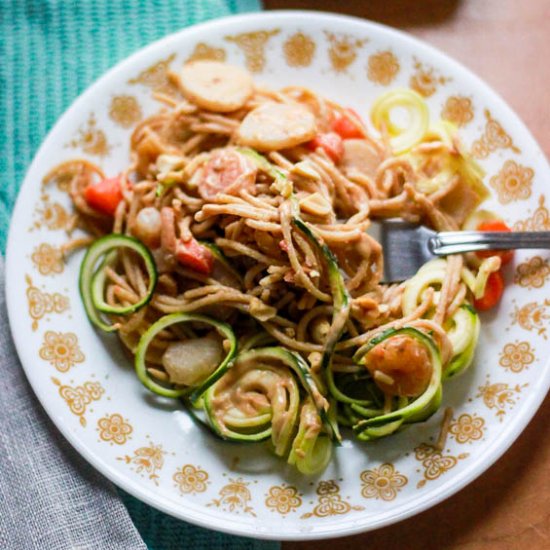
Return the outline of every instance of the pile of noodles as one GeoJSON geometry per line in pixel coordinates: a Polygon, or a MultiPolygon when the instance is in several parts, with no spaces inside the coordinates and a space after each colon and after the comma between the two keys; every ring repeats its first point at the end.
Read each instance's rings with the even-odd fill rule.
{"type": "MultiPolygon", "coordinates": [[[[382,285],[383,261],[381,245],[367,233],[372,219],[398,217],[426,224],[438,230],[457,230],[476,205],[469,202],[464,190],[472,167],[449,126],[431,125],[397,153],[390,120],[379,119],[376,136],[359,119],[344,112],[344,108],[306,88],[290,87],[276,92],[256,86],[243,107],[229,114],[205,110],[183,97],[155,94],[163,106],[159,113],[142,120],[131,135],[131,161],[121,176],[123,198],[112,218],[89,207],[82,192],[105,176],[99,167],[79,159],[59,165],[48,178],[65,178],[77,213],[74,224],[95,238],[112,233],[134,235],[136,218],[142,208],[153,207],[164,213],[165,234],[175,229],[175,238],[216,244],[231,267],[205,275],[178,263],[162,243],[153,252],[160,278],[149,304],[129,316],[112,316],[122,343],[134,354],[141,336],[162,316],[176,312],[198,312],[230,324],[241,342],[261,333],[266,341],[299,353],[317,377],[320,389],[325,390],[320,364],[333,324],[334,297],[324,259],[291,221],[297,203],[301,218],[336,257],[351,302],[340,320],[341,328],[329,368],[336,373],[354,373],[365,369],[351,360],[356,350],[390,327],[414,327],[430,334],[438,344],[444,364],[452,354],[446,324],[471,293],[461,274],[465,261],[462,255],[450,256],[444,264],[444,277],[438,289],[422,293],[412,311],[403,312],[403,294],[407,283],[382,285]],[[302,104],[314,115],[318,132],[330,131],[331,121],[339,114],[350,118],[362,135],[370,154],[358,162],[351,156],[336,165],[321,147],[313,151],[304,144],[262,154],[292,185],[292,196],[279,185],[273,175],[258,169],[255,185],[205,200],[191,183],[212,150],[237,146],[236,132],[247,113],[266,102],[302,104]]],[[[140,260],[127,251],[121,251],[117,269],[107,269],[106,302],[115,305],[136,303],[146,291],[148,276],[140,260]]],[[[168,342],[181,336],[181,330],[174,326],[153,342],[147,356],[149,374],[162,382],[170,382],[161,359],[168,342]]],[[[66,251],[89,242],[85,237],[66,244],[66,251]]]]}

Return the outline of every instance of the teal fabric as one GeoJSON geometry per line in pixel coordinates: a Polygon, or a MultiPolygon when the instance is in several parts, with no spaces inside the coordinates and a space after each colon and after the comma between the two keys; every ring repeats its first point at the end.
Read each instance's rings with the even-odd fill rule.
{"type": "Polygon", "coordinates": [[[5,252],[7,228],[19,185],[34,154],[53,124],[78,95],[111,66],[146,44],[191,24],[239,12],[260,10],[260,0],[0,0],[0,254],[5,252]]]}
{"type": "MultiPolygon", "coordinates": [[[[4,254],[10,213],[26,170],[36,150],[55,121],[78,95],[111,66],[139,48],[165,35],[197,22],[234,13],[261,9],[258,0],[0,0],[0,252],[4,254]]],[[[155,550],[212,548],[228,550],[275,549],[280,545],[225,535],[192,526],[160,513],[121,491],[122,497],[132,518],[149,548],[155,550]]]]}

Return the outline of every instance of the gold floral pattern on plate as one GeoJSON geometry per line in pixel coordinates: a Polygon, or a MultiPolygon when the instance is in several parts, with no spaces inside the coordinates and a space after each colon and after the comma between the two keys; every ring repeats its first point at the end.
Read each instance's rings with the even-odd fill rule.
{"type": "Polygon", "coordinates": [[[79,347],[77,335],[71,332],[65,333],[61,332],[47,331],[44,336],[44,340],[39,352],[40,358],[51,363],[59,372],[66,372],[76,364],[84,362],[85,357],[79,347]]]}
{"type": "Polygon", "coordinates": [[[129,128],[136,124],[142,117],[142,111],[139,103],[135,96],[129,95],[120,95],[116,96],[113,96],[111,102],[109,110],[109,116],[115,123],[123,128],[129,128]]]}
{"type": "Polygon", "coordinates": [[[111,146],[108,142],[105,132],[97,126],[97,121],[94,114],[90,112],[87,122],[80,126],[75,137],[66,145],[70,147],[82,149],[85,153],[96,156],[103,157],[107,156],[111,150],[111,146]]]}
{"type": "Polygon", "coordinates": [[[518,341],[507,343],[500,354],[499,365],[505,369],[515,373],[519,373],[527,369],[535,360],[534,350],[528,341],[518,341]]]}
{"type": "Polygon", "coordinates": [[[414,67],[415,71],[409,81],[409,87],[424,97],[431,97],[437,90],[437,86],[446,84],[450,79],[441,75],[432,67],[423,63],[416,58],[414,58],[414,67]]]}
{"type": "Polygon", "coordinates": [[[400,70],[400,65],[398,59],[393,52],[389,51],[380,51],[370,56],[368,61],[367,74],[369,80],[375,83],[386,86],[392,82],[400,70]]]}
{"type": "Polygon", "coordinates": [[[550,266],[548,260],[539,256],[535,256],[517,265],[514,277],[514,282],[524,288],[532,289],[533,288],[542,288],[550,276],[550,266]]]}
{"type": "Polygon", "coordinates": [[[241,512],[256,517],[256,513],[251,505],[252,496],[248,487],[251,482],[245,482],[241,477],[234,479],[229,479],[229,483],[223,486],[218,493],[220,498],[212,500],[207,506],[213,506],[221,509],[224,511],[238,514],[241,512]]]}
{"type": "Polygon", "coordinates": [[[245,56],[245,62],[246,66],[251,72],[256,73],[262,72],[266,64],[265,52],[266,46],[270,38],[280,33],[280,29],[273,29],[271,30],[263,30],[232,35],[225,36],[225,40],[236,44],[241,49],[245,56]]]}
{"type": "Polygon", "coordinates": [[[193,61],[213,61],[224,62],[226,59],[226,51],[222,48],[218,48],[210,45],[204,42],[196,43],[194,50],[188,57],[185,62],[187,63],[193,61]]]}
{"type": "Polygon", "coordinates": [[[87,423],[85,416],[87,406],[94,401],[99,400],[105,391],[99,382],[89,381],[80,386],[73,386],[62,384],[59,379],[52,377],[51,379],[54,384],[59,387],[59,394],[66,402],[71,412],[79,417],[79,421],[82,427],[86,427],[87,423]]]}
{"type": "Polygon", "coordinates": [[[50,201],[49,195],[43,193],[33,213],[34,220],[30,231],[43,228],[50,230],[56,230],[67,229],[71,221],[72,217],[60,203],[50,201]]]}
{"type": "Polygon", "coordinates": [[[546,340],[547,336],[547,321],[550,320],[550,316],[547,311],[547,309],[550,305],[550,300],[547,299],[542,302],[530,302],[521,307],[514,306],[514,310],[512,313],[512,325],[518,324],[522,329],[529,331],[535,331],[546,340]]]}
{"type": "Polygon", "coordinates": [[[131,424],[118,413],[115,413],[110,415],[108,414],[104,417],[100,418],[97,423],[97,430],[99,433],[100,440],[110,443],[110,444],[123,445],[130,439],[133,431],[131,424]]]}
{"type": "Polygon", "coordinates": [[[518,396],[524,388],[529,385],[526,383],[522,385],[518,384],[511,386],[507,383],[490,383],[489,376],[486,384],[478,388],[479,392],[475,397],[481,397],[485,405],[491,410],[495,410],[496,416],[502,422],[506,413],[514,407],[517,402],[518,396]]]}
{"type": "Polygon", "coordinates": [[[35,331],[38,329],[39,321],[47,315],[51,313],[61,314],[69,309],[69,298],[58,293],[49,293],[41,291],[38,287],[34,286],[31,277],[27,274],[25,278],[27,285],[26,293],[28,304],[28,311],[32,321],[32,330],[35,331]]]}
{"type": "Polygon", "coordinates": [[[130,466],[130,468],[143,477],[147,477],[151,480],[158,486],[159,484],[159,477],[158,472],[164,467],[164,457],[167,453],[160,444],[158,445],[151,442],[149,445],[140,447],[134,451],[132,455],[126,455],[116,458],[130,466]]]}
{"type": "Polygon", "coordinates": [[[329,31],[325,31],[329,46],[328,54],[332,69],[338,73],[344,72],[356,59],[358,54],[358,49],[362,48],[364,44],[368,42],[368,39],[359,39],[348,34],[341,33],[337,34],[329,31]]]}
{"type": "Polygon", "coordinates": [[[521,165],[512,160],[507,160],[497,175],[490,177],[490,185],[497,193],[500,204],[507,204],[513,201],[528,199],[531,195],[532,182],[534,175],[533,169],[521,165]]]}
{"type": "Polygon", "coordinates": [[[321,518],[338,515],[344,515],[353,510],[360,511],[365,509],[363,506],[351,505],[340,496],[340,486],[333,480],[320,481],[317,487],[316,492],[318,496],[317,502],[312,511],[304,514],[299,518],[304,519],[308,519],[314,517],[321,518]]]}
{"type": "Polygon", "coordinates": [[[283,483],[282,485],[270,487],[266,496],[265,503],[266,507],[273,512],[277,512],[284,516],[292,512],[295,512],[302,504],[302,500],[301,495],[296,487],[283,483]]]}
{"type": "Polygon", "coordinates": [[[384,463],[379,468],[375,468],[361,472],[360,477],[362,486],[361,493],[363,497],[368,499],[373,498],[388,501],[394,500],[397,496],[399,491],[408,483],[407,477],[397,471],[392,463],[384,463]]]}
{"type": "Polygon", "coordinates": [[[499,122],[493,118],[489,110],[485,109],[484,114],[486,119],[486,123],[484,131],[481,137],[472,143],[471,152],[472,156],[478,159],[485,159],[493,152],[499,149],[509,149],[516,153],[520,153],[522,151],[515,146],[512,139],[499,122]]]}
{"type": "Polygon", "coordinates": [[[172,82],[169,77],[170,66],[177,54],[173,53],[166,58],[160,60],[154,64],[140,72],[138,76],[128,80],[128,84],[139,84],[147,87],[156,92],[164,93],[172,96],[177,90],[176,86],[172,82]]]}
{"type": "Polygon", "coordinates": [[[513,226],[514,231],[543,231],[550,230],[550,216],[548,210],[545,205],[545,199],[544,195],[541,195],[538,200],[539,205],[532,214],[532,215],[523,220],[518,221],[513,226]]]}
{"type": "Polygon", "coordinates": [[[173,476],[175,483],[181,494],[196,494],[205,492],[207,489],[209,474],[199,466],[195,466],[191,464],[187,464],[177,469],[173,476]]]}
{"type": "Polygon", "coordinates": [[[441,118],[450,122],[459,127],[465,126],[473,120],[474,116],[474,110],[472,101],[469,97],[461,96],[451,96],[446,101],[442,109],[441,118]]]}
{"type": "Polygon", "coordinates": [[[31,256],[31,259],[33,263],[38,270],[40,274],[46,276],[60,274],[64,271],[64,259],[62,250],[47,243],[42,243],[35,248],[31,256]]]}
{"type": "Polygon", "coordinates": [[[485,425],[485,420],[481,417],[474,414],[472,415],[465,413],[459,416],[457,420],[451,423],[449,427],[449,435],[455,439],[457,443],[462,444],[471,443],[482,439],[484,435],[485,425]]]}
{"type": "Polygon", "coordinates": [[[450,454],[446,454],[430,444],[423,443],[414,449],[416,460],[420,461],[424,469],[423,478],[417,484],[417,489],[425,486],[427,482],[437,479],[457,465],[459,461],[468,457],[470,453],[464,453],[454,456],[450,454]]]}
{"type": "Polygon", "coordinates": [[[315,41],[309,36],[300,31],[287,38],[283,45],[283,52],[286,62],[289,67],[306,67],[310,65],[315,55],[316,45],[315,41]]]}

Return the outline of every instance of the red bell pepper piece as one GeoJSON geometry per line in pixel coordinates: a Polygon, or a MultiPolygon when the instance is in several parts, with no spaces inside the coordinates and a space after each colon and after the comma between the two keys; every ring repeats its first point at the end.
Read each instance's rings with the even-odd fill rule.
{"type": "MultiPolygon", "coordinates": [[[[478,231],[482,231],[509,232],[513,230],[502,220],[484,221],[478,225],[478,231]]],[[[493,256],[499,256],[501,259],[501,264],[504,265],[512,261],[514,254],[514,250],[504,250],[494,251],[488,250],[486,251],[479,251],[475,254],[480,258],[487,258],[493,256]]]]}
{"type": "Polygon", "coordinates": [[[484,294],[480,299],[474,300],[474,306],[477,310],[484,311],[491,309],[499,303],[504,291],[504,279],[500,271],[496,271],[491,273],[488,278],[484,294]]]}
{"type": "Polygon", "coordinates": [[[107,178],[97,183],[89,185],[84,189],[84,197],[88,205],[93,209],[97,211],[110,216],[114,215],[119,204],[123,199],[120,175],[112,178],[107,178]]]}
{"type": "Polygon", "coordinates": [[[188,241],[178,240],[176,247],[176,258],[182,265],[205,275],[209,275],[212,273],[214,262],[214,257],[211,251],[206,247],[198,243],[196,239],[192,238],[188,241]]]}
{"type": "Polygon", "coordinates": [[[342,139],[337,133],[331,132],[319,134],[306,144],[311,151],[314,151],[318,148],[322,148],[334,163],[338,163],[343,157],[344,151],[342,139]]]}
{"type": "Polygon", "coordinates": [[[344,113],[336,116],[331,125],[332,130],[338,134],[343,139],[363,138],[364,134],[354,121],[354,119],[360,120],[359,116],[355,111],[350,108],[345,109],[344,113]]]}

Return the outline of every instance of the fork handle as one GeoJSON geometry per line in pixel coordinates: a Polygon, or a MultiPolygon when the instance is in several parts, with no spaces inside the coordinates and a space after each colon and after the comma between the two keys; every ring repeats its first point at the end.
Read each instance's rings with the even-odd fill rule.
{"type": "Polygon", "coordinates": [[[478,251],[487,250],[526,249],[550,249],[550,231],[522,232],[489,232],[467,231],[457,231],[455,232],[441,232],[431,237],[428,241],[428,247],[432,253],[439,256],[478,251]]]}

